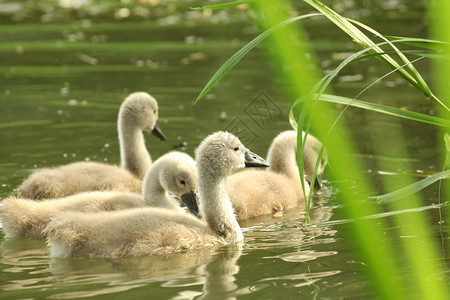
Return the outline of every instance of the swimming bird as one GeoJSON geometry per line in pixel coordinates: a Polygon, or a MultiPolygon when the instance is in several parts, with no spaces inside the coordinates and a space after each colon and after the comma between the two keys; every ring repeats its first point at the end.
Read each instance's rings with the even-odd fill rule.
{"type": "MultiPolygon", "coordinates": [[[[80,193],[63,198],[39,201],[11,197],[4,199],[0,208],[0,218],[6,238],[45,238],[43,230],[52,218],[66,212],[90,212],[109,211],[143,207],[148,206],[169,209],[176,211],[182,209],[170,199],[168,192],[182,199],[189,208],[193,203],[197,204],[195,197],[197,189],[197,179],[195,163],[192,157],[184,153],[173,151],[162,156],[154,162],[144,179],[142,195],[130,192],[102,191],[80,193]]],[[[196,210],[193,212],[198,214],[198,209],[196,205],[196,210]]]]}
{"type": "MultiPolygon", "coordinates": [[[[320,190],[322,186],[322,177],[325,169],[328,163],[328,157],[326,149],[324,148],[322,153],[320,153],[321,149],[323,146],[322,142],[316,137],[309,133],[302,132],[302,141],[304,141],[303,151],[302,152],[304,173],[305,179],[307,182],[317,190],[320,190]],[[319,161],[316,177],[314,183],[312,182],[313,178],[313,174],[317,160],[319,161]]],[[[270,153],[267,155],[270,157],[270,153]]]]}
{"type": "MultiPolygon", "coordinates": [[[[279,217],[283,211],[296,206],[303,201],[310,192],[309,184],[304,184],[303,190],[297,164],[297,131],[286,131],[279,134],[273,141],[269,149],[267,159],[271,166],[266,170],[245,170],[231,175],[228,180],[228,191],[238,220],[242,220],[265,214],[272,214],[279,217]]],[[[308,134],[303,151],[303,159],[305,174],[305,178],[311,178],[314,167],[319,154],[316,148],[320,140],[308,134]]],[[[322,165],[319,169],[322,173],[323,171],[322,165]]]]}
{"type": "Polygon", "coordinates": [[[226,187],[226,178],[233,172],[246,166],[267,167],[268,163],[257,155],[251,152],[232,133],[222,132],[216,132],[205,138],[200,144],[196,151],[196,161],[199,184],[198,188],[200,208],[204,220],[177,211],[159,208],[145,208],[87,214],[79,213],[72,213],[62,214],[53,219],[48,225],[45,230],[48,236],[48,243],[52,257],[124,257],[148,255],[180,251],[218,245],[236,243],[243,240],[243,235],[234,215],[233,208],[227,194],[226,187]]]}
{"type": "Polygon", "coordinates": [[[77,162],[53,168],[47,168],[34,172],[24,181],[18,189],[19,198],[42,199],[58,198],[82,192],[107,190],[124,191],[140,191],[143,178],[151,165],[152,161],[146,147],[142,131],[149,131],[164,142],[165,137],[158,125],[158,102],[146,92],[137,92],[131,94],[125,99],[120,108],[118,118],[118,132],[120,147],[121,167],[99,162],[77,162]]]}

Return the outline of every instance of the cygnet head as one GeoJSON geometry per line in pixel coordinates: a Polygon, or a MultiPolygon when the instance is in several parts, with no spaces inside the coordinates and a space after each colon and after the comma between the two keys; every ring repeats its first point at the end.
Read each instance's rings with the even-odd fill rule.
{"type": "Polygon", "coordinates": [[[162,141],[166,140],[165,136],[159,127],[158,122],[158,103],[152,96],[145,92],[136,92],[129,95],[124,101],[119,112],[119,127],[126,126],[124,127],[139,128],[142,132],[142,130],[150,132],[162,141]]]}
{"type": "Polygon", "coordinates": [[[205,138],[196,150],[196,159],[199,164],[197,165],[200,174],[207,173],[211,179],[215,178],[220,179],[228,176],[238,169],[245,167],[268,167],[269,165],[266,161],[246,148],[236,136],[228,132],[219,131],[212,134],[205,138]]]}
{"type": "Polygon", "coordinates": [[[174,151],[164,155],[163,162],[167,162],[162,169],[159,175],[160,182],[164,189],[165,189],[178,197],[187,193],[196,191],[197,187],[197,182],[195,161],[188,155],[184,153],[174,151]]]}
{"type": "Polygon", "coordinates": [[[173,195],[182,200],[193,214],[199,217],[199,211],[196,194],[197,192],[197,172],[195,162],[192,157],[184,153],[175,151],[166,154],[156,160],[144,179],[143,190],[144,197],[149,197],[153,191],[155,182],[156,179],[161,188],[173,195]],[[151,178],[156,175],[158,178],[151,178]]]}
{"type": "Polygon", "coordinates": [[[187,207],[195,216],[200,217],[197,199],[197,172],[195,162],[192,157],[184,153],[174,151],[164,156],[171,160],[171,164],[167,164],[160,174],[160,181],[162,186],[169,192],[183,201],[187,207]]]}

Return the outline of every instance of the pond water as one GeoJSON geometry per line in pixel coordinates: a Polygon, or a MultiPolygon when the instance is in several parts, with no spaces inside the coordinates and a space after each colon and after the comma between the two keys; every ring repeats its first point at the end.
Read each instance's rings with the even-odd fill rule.
{"type": "MultiPolygon", "coordinates": [[[[264,156],[273,138],[281,131],[291,129],[288,121],[289,101],[283,95],[283,84],[262,48],[253,50],[201,101],[194,105],[194,100],[210,77],[225,60],[258,33],[257,29],[245,12],[184,13],[181,7],[178,12],[153,18],[92,19],[72,16],[51,22],[19,21],[0,25],[0,184],[0,200],[12,194],[28,174],[37,169],[82,160],[102,161],[119,164],[119,150],[116,128],[116,117],[121,102],[128,93],[141,90],[151,93],[159,102],[161,126],[168,139],[163,143],[148,135],[145,141],[154,159],[174,148],[192,154],[202,138],[214,131],[236,128],[237,124],[246,128],[241,138],[251,150],[264,156]],[[277,113],[263,119],[249,113],[259,100],[271,105],[277,113]]],[[[365,273],[367,266],[359,260],[341,213],[342,205],[336,196],[339,192],[332,180],[327,180],[326,172],[323,191],[315,195],[311,214],[312,226],[306,223],[304,209],[300,207],[287,212],[280,218],[265,216],[241,223],[245,237],[244,244],[161,256],[111,260],[99,259],[51,259],[44,242],[36,240],[5,239],[0,232],[0,299],[55,299],[96,297],[174,299],[226,299],[230,298],[287,299],[363,299],[377,297],[371,291],[365,273]]],[[[381,178],[389,176],[393,178],[403,173],[414,174],[419,178],[425,173],[439,171],[438,133],[434,127],[350,108],[345,117],[357,142],[358,153],[345,154],[360,156],[370,177],[378,185],[377,195],[385,193],[381,178]],[[382,141],[393,154],[384,160],[407,160],[411,164],[408,170],[379,167],[373,144],[382,141]],[[396,152],[396,140],[389,132],[402,131],[408,147],[408,157],[399,157],[396,152]]],[[[364,1],[334,1],[334,5],[385,34],[426,37],[425,4],[421,1],[389,1],[371,5],[364,1]]],[[[326,20],[318,19],[305,21],[305,27],[323,70],[336,66],[343,55],[358,49],[349,39],[326,20]]],[[[369,88],[360,98],[425,113],[433,113],[433,104],[394,74],[369,88]]],[[[332,86],[335,94],[354,97],[374,80],[389,71],[378,60],[349,66],[332,86]]],[[[439,225],[438,190],[437,184],[423,190],[423,207],[434,229],[437,245],[448,239],[448,227],[439,225]]],[[[429,72],[429,61],[422,60],[416,64],[428,82],[432,82],[429,72]]],[[[393,227],[384,228],[386,233],[402,229],[393,227]]],[[[400,237],[389,242],[399,244],[400,237]]],[[[301,13],[310,11],[302,7],[301,13]]]]}

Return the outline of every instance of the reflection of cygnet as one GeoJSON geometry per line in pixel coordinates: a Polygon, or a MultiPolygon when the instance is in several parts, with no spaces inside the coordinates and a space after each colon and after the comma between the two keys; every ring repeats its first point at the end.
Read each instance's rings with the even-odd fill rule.
{"type": "Polygon", "coordinates": [[[242,253],[242,244],[237,244],[235,245],[231,245],[221,248],[222,251],[216,254],[213,260],[204,266],[205,280],[203,288],[203,295],[198,299],[236,299],[232,292],[236,290],[238,286],[236,285],[234,275],[238,274],[239,268],[237,262],[242,253]]]}
{"type": "Polygon", "coordinates": [[[140,191],[142,180],[152,163],[151,158],[146,148],[142,131],[149,131],[164,142],[165,138],[158,125],[158,105],[156,99],[144,92],[137,92],[128,96],[123,103],[119,111],[118,123],[119,139],[121,154],[121,167],[97,162],[78,162],[54,168],[48,168],[37,171],[29,176],[18,189],[19,198],[38,199],[58,198],[82,192],[104,190],[127,191],[140,191]]]}
{"type": "Polygon", "coordinates": [[[16,238],[20,237],[33,238],[44,238],[43,230],[52,218],[64,212],[93,212],[108,211],[149,206],[166,208],[176,210],[181,209],[171,201],[168,196],[169,192],[187,202],[188,207],[196,202],[195,195],[197,188],[197,182],[195,162],[189,155],[179,152],[171,152],[164,155],[154,162],[144,179],[142,195],[128,192],[89,192],[78,194],[63,198],[41,201],[37,201],[12,197],[5,199],[0,209],[0,219],[3,224],[3,229],[6,238],[16,238]]]}
{"type": "Polygon", "coordinates": [[[247,165],[252,166],[268,166],[267,162],[244,147],[238,138],[229,133],[217,132],[205,138],[196,151],[196,163],[198,171],[200,206],[204,222],[193,216],[173,210],[154,208],[144,208],[98,213],[69,213],[61,214],[52,220],[45,230],[48,235],[48,241],[52,257],[119,257],[138,256],[180,251],[210,246],[236,243],[243,239],[243,234],[235,218],[233,210],[226,191],[226,178],[234,171],[247,165]]]}
{"type": "MultiPolygon", "coordinates": [[[[279,134],[273,141],[269,149],[267,159],[270,164],[270,168],[266,170],[245,170],[231,175],[228,180],[228,191],[238,220],[246,219],[260,215],[267,214],[279,215],[285,210],[296,206],[305,199],[305,195],[309,196],[309,185],[305,184],[303,191],[298,170],[297,161],[297,133],[294,131],[286,131],[279,134]]],[[[314,136],[308,135],[303,151],[303,160],[305,175],[305,179],[312,178],[315,163],[318,157],[321,144],[314,136]]],[[[322,174],[325,165],[321,164],[319,167],[318,176],[322,174]]]]}

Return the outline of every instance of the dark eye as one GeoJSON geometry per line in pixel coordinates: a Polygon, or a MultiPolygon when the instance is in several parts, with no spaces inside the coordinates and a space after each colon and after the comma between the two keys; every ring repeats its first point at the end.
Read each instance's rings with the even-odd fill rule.
{"type": "Polygon", "coordinates": [[[179,182],[183,185],[185,185],[187,183],[183,180],[182,180],[179,182]]]}
{"type": "Polygon", "coordinates": [[[155,115],[156,114],[156,110],[154,110],[155,115]]]}
{"type": "Polygon", "coordinates": [[[238,151],[239,149],[239,147],[235,147],[234,150],[234,151],[238,151]]]}

